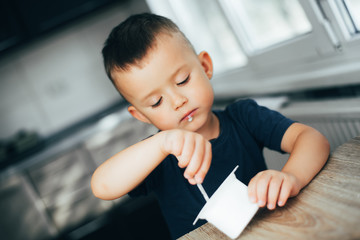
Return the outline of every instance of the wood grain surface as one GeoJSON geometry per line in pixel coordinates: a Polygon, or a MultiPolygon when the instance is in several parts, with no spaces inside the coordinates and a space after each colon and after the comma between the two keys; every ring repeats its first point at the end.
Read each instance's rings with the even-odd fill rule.
{"type": "MultiPolygon", "coordinates": [[[[289,199],[285,206],[272,211],[261,208],[243,232],[237,239],[342,239],[360,239],[360,136],[359,136],[338,147],[330,156],[329,160],[317,176],[301,191],[297,197],[289,199]]],[[[229,238],[209,223],[208,223],[181,237],[180,240],[195,240],[224,239],[228,240],[229,238]]]]}

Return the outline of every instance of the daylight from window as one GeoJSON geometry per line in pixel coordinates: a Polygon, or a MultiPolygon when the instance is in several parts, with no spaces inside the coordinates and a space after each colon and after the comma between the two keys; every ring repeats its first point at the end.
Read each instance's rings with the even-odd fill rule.
{"type": "Polygon", "coordinates": [[[220,73],[231,69],[240,67],[246,65],[247,59],[240,47],[239,43],[228,22],[217,0],[209,0],[205,1],[201,0],[160,0],[146,0],[153,12],[168,17],[178,24],[181,29],[191,42],[198,53],[204,50],[208,51],[210,54],[214,63],[215,72],[220,73]]]}
{"type": "Polygon", "coordinates": [[[360,0],[345,0],[343,1],[351,18],[352,22],[353,26],[354,25],[356,33],[359,33],[360,31],[360,0]]]}
{"type": "Polygon", "coordinates": [[[260,50],[311,31],[311,26],[302,8],[297,0],[244,0],[240,1],[236,0],[220,0],[225,9],[230,13],[229,16],[235,18],[233,22],[233,27],[237,32],[242,41],[246,42],[247,51],[255,51],[260,50]]]}

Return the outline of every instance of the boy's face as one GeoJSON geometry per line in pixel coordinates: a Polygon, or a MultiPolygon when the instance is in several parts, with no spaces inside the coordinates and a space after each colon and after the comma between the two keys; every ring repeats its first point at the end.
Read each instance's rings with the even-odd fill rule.
{"type": "Polygon", "coordinates": [[[161,130],[166,130],[178,128],[198,132],[205,129],[212,114],[211,110],[213,102],[213,90],[209,80],[212,76],[212,63],[209,55],[205,52],[196,55],[178,32],[174,34],[160,34],[157,38],[156,43],[141,61],[139,66],[132,66],[129,71],[123,72],[117,72],[113,74],[115,81],[117,87],[123,95],[132,105],[127,109],[134,117],[144,122],[151,123],[161,130]]]}

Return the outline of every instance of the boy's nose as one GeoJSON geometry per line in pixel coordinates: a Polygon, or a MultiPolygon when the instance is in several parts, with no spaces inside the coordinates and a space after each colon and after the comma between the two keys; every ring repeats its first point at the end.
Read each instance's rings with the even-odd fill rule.
{"type": "Polygon", "coordinates": [[[180,108],[188,101],[186,97],[180,94],[175,94],[175,92],[172,96],[172,101],[174,110],[178,110],[180,108]]]}

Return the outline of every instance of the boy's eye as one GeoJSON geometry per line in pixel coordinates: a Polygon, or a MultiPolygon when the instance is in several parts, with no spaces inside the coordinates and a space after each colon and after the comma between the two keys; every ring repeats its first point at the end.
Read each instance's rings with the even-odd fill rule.
{"type": "Polygon", "coordinates": [[[150,106],[153,108],[154,108],[158,107],[161,103],[162,101],[162,97],[160,97],[160,99],[154,104],[150,106]]]}
{"type": "Polygon", "coordinates": [[[188,75],[185,80],[179,83],[176,84],[178,85],[182,85],[186,84],[189,80],[190,75],[188,75]]]}

